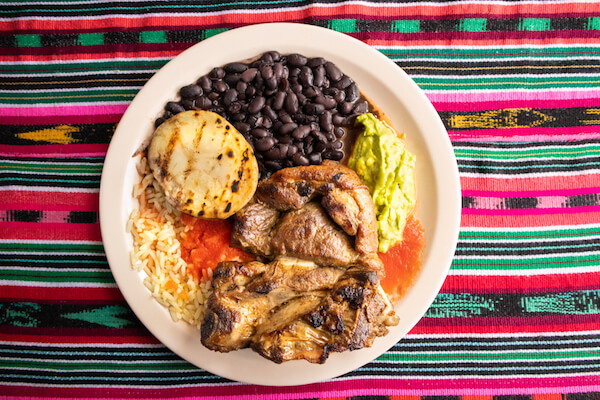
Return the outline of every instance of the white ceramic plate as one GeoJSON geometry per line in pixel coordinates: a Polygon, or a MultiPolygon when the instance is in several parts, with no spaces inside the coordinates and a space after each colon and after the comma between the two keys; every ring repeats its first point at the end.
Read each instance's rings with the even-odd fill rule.
{"type": "Polygon", "coordinates": [[[265,385],[294,385],[311,383],[336,377],[360,367],[384,353],[406,334],[422,317],[436,296],[446,276],[455,250],[460,220],[460,190],[457,166],[447,133],[436,111],[418,86],[396,65],[376,50],[353,38],[327,29],[301,24],[273,23],[250,26],[229,31],[210,38],[188,49],[167,64],[151,78],[134,99],[122,118],[109,147],[102,175],[100,194],[100,221],[105,250],[114,277],[125,298],[141,322],[163,343],[178,355],[199,367],[226,378],[243,382],[265,385]],[[279,365],[265,359],[248,349],[223,354],[207,350],[201,345],[199,331],[183,322],[173,323],[167,311],[154,300],[142,283],[143,276],[130,267],[129,251],[133,248],[131,236],[125,232],[126,221],[136,204],[132,199],[132,187],[138,178],[132,155],[153,130],[153,123],[167,101],[177,99],[178,88],[193,82],[216,66],[253,57],[270,50],[323,57],[335,63],[359,84],[360,89],[382,109],[398,131],[405,132],[407,147],[417,155],[417,173],[419,200],[417,213],[425,228],[426,246],[422,271],[404,298],[394,305],[401,321],[387,336],[375,339],[373,347],[350,352],[332,354],[324,365],[316,365],[300,360],[279,365]]]}

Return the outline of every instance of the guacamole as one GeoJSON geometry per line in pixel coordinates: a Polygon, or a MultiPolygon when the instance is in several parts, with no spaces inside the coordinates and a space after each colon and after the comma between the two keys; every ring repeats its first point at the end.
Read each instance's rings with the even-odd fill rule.
{"type": "Polygon", "coordinates": [[[356,117],[356,124],[362,124],[364,129],[357,139],[348,166],[354,170],[368,187],[374,201],[378,222],[379,252],[385,252],[392,246],[402,240],[402,235],[406,222],[416,203],[415,164],[415,156],[406,150],[403,140],[386,124],[369,112],[356,117]]]}

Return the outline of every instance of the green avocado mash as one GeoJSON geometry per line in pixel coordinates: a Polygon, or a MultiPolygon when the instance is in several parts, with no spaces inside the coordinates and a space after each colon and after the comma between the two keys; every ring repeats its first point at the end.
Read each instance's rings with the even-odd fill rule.
{"type": "Polygon", "coordinates": [[[359,176],[368,187],[374,201],[378,223],[379,251],[384,253],[395,244],[402,240],[402,234],[407,220],[415,205],[416,199],[416,190],[414,169],[416,156],[406,150],[403,140],[386,124],[369,112],[356,117],[356,124],[362,124],[364,128],[363,132],[357,138],[353,152],[349,160],[349,167],[356,171],[359,176]]]}

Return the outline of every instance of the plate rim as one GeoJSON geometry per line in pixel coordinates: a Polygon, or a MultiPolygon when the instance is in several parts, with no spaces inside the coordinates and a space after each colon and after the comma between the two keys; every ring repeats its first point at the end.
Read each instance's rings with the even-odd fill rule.
{"type": "MultiPolygon", "coordinates": [[[[424,93],[408,75],[387,57],[372,47],[350,36],[329,29],[306,24],[276,22],[272,23],[249,25],[224,32],[202,41],[190,47],[171,60],[152,76],[133,99],[118,124],[108,149],[101,178],[99,215],[102,238],[109,266],[117,284],[129,306],[145,327],[162,343],[177,355],[198,367],[225,378],[252,384],[275,386],[289,386],[313,383],[334,378],[352,371],[377,358],[405,336],[422,317],[439,292],[448,273],[458,238],[461,212],[461,196],[458,169],[451,143],[441,119],[424,93]],[[162,330],[155,326],[156,316],[149,315],[143,309],[157,304],[143,284],[131,287],[130,282],[137,273],[128,262],[126,268],[130,271],[124,271],[122,258],[115,255],[122,252],[124,244],[115,243],[114,224],[118,217],[127,221],[129,215],[124,215],[123,206],[114,195],[112,178],[118,173],[116,160],[122,159],[123,143],[131,143],[131,137],[127,142],[125,128],[137,120],[135,113],[143,101],[168,74],[175,73],[185,65],[185,61],[207,49],[216,48],[233,40],[267,39],[274,34],[283,31],[298,35],[305,35],[306,39],[321,38],[325,41],[333,40],[341,46],[346,46],[370,57],[369,62],[375,65],[385,66],[384,70],[395,68],[393,81],[401,82],[403,87],[413,91],[417,104],[430,114],[427,124],[433,131],[446,133],[433,142],[428,143],[427,149],[434,145],[437,153],[445,154],[448,165],[453,167],[440,172],[443,182],[438,182],[451,195],[445,198],[444,207],[438,202],[436,212],[444,218],[447,239],[444,248],[437,249],[436,257],[445,264],[440,276],[432,277],[431,289],[424,302],[423,312],[406,330],[381,352],[381,344],[373,357],[354,357],[354,353],[359,353],[372,348],[344,354],[352,354],[342,368],[332,372],[328,367],[329,361],[322,365],[309,364],[315,372],[308,377],[297,377],[275,381],[250,374],[241,375],[233,373],[228,369],[201,365],[178,347],[173,345],[162,330]],[[146,291],[147,298],[138,298],[144,295],[139,286],[146,291]],[[455,213],[447,213],[446,208],[453,209],[455,213]]],[[[426,241],[438,243],[440,232],[426,232],[426,241]]],[[[307,363],[302,360],[279,365],[281,371],[293,370],[292,363],[307,363]]],[[[248,357],[246,349],[241,358],[248,357]]],[[[229,61],[236,61],[244,58],[240,57],[229,61]]],[[[176,91],[181,86],[171,88],[176,91]]],[[[251,352],[252,356],[261,357],[251,352]]]]}

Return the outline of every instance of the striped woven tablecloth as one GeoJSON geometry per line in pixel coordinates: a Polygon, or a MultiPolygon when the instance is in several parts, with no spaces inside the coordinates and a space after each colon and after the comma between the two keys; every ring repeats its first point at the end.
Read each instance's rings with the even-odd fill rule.
{"type": "Polygon", "coordinates": [[[264,399],[355,398],[366,396],[397,399],[532,400],[600,399],[600,3],[592,1],[427,1],[264,1],[25,0],[0,2],[0,398],[203,398],[260,397],[264,399]],[[192,44],[234,27],[270,21],[289,21],[320,25],[353,36],[376,48],[404,69],[427,94],[446,126],[459,164],[463,198],[462,223],[459,241],[449,276],[431,308],[408,336],[375,361],[338,379],[299,387],[260,387],[227,381],[184,362],[151,336],[135,317],[114,283],[102,246],[98,217],[98,191],[104,156],[117,123],[132,97],[161,66],[192,44]]]}

